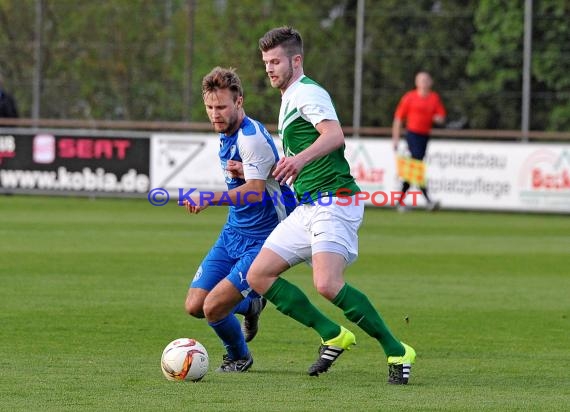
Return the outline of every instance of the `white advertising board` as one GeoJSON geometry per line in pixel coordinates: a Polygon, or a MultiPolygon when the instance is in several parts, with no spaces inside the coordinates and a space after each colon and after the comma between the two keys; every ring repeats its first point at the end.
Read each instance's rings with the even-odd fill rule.
{"type": "MultiPolygon", "coordinates": [[[[558,144],[539,144],[476,142],[466,142],[431,140],[426,158],[428,189],[431,197],[441,201],[443,208],[483,210],[503,210],[570,213],[570,145],[558,144]]],[[[389,140],[361,140],[347,141],[347,156],[350,161],[352,170],[363,190],[372,192],[378,190],[389,192],[400,190],[401,185],[397,177],[395,157],[389,140]]],[[[418,205],[424,205],[423,196],[418,196],[418,205]]]]}
{"type": "Polygon", "coordinates": [[[150,175],[152,188],[161,188],[167,190],[172,198],[177,199],[179,190],[187,191],[191,189],[215,191],[227,189],[224,177],[218,157],[219,139],[217,133],[205,134],[156,134],[151,137],[150,175]]]}

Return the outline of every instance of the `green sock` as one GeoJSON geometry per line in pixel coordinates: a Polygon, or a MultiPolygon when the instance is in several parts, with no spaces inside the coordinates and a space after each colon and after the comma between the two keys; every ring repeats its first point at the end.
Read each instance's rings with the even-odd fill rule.
{"type": "Polygon", "coordinates": [[[355,323],[369,335],[378,340],[387,356],[401,356],[405,354],[405,349],[399,340],[396,339],[383,320],[381,316],[364,294],[346,283],[332,302],[332,303],[344,311],[346,318],[355,323]]]}
{"type": "Polygon", "coordinates": [[[337,337],[340,333],[340,326],[329,319],[312,304],[304,293],[296,286],[282,278],[278,278],[264,295],[265,298],[274,304],[279,311],[301,323],[306,326],[310,327],[317,331],[324,341],[337,337]]]}

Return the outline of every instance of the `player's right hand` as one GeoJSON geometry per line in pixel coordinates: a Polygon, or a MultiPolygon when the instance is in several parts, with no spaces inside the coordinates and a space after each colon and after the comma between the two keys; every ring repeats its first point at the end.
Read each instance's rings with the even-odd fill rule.
{"type": "Polygon", "coordinates": [[[226,166],[226,170],[231,178],[239,178],[244,179],[243,165],[242,162],[237,161],[233,160],[228,160],[226,166]]]}
{"type": "Polygon", "coordinates": [[[304,166],[304,163],[301,158],[297,155],[289,157],[284,157],[280,158],[274,169],[272,173],[273,177],[281,184],[285,183],[289,184],[293,184],[297,177],[300,172],[304,166]]]}

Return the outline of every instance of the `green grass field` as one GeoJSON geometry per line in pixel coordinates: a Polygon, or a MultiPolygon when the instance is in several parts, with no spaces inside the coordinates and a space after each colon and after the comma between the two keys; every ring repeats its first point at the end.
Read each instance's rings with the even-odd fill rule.
{"type": "Polygon", "coordinates": [[[570,217],[561,216],[452,212],[399,214],[391,210],[367,209],[361,233],[360,258],[347,272],[348,281],[365,291],[400,338],[416,348],[418,357],[409,386],[388,386],[385,358],[378,344],[344,319],[340,311],[314,293],[308,266],[300,265],[287,273],[287,278],[300,285],[324,312],[356,331],[358,345],[342,356],[329,373],[317,378],[306,376],[306,369],[315,359],[319,336],[268,306],[261,319],[261,332],[251,345],[256,363],[248,373],[224,375],[213,372],[220,362],[224,351],[206,322],[188,317],[182,309],[187,285],[201,259],[218,234],[227,210],[211,208],[199,216],[189,216],[177,206],[153,207],[144,200],[133,200],[0,196],[0,411],[163,411],[167,410],[226,411],[328,411],[439,410],[538,411],[570,410],[570,217]],[[195,337],[209,349],[211,369],[201,383],[166,382],[158,366],[163,347],[174,337],[195,337]]]}

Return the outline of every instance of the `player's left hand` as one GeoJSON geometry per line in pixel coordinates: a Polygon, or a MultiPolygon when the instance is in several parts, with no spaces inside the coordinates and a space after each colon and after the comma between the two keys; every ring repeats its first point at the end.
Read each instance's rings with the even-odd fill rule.
{"type": "Polygon", "coordinates": [[[433,122],[436,124],[441,126],[442,125],[445,123],[445,117],[440,115],[435,115],[433,118],[433,122]]]}

